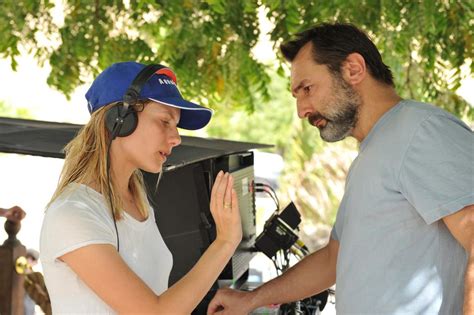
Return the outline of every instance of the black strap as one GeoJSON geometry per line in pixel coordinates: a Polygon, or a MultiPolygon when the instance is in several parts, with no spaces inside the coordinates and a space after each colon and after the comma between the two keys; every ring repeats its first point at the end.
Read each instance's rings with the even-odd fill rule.
{"type": "Polygon", "coordinates": [[[152,64],[148,65],[139,72],[133,81],[128,88],[126,92],[123,97],[123,105],[121,112],[119,116],[121,117],[125,117],[129,106],[135,105],[139,99],[140,93],[143,87],[148,80],[159,70],[168,67],[158,64],[152,64]]]}

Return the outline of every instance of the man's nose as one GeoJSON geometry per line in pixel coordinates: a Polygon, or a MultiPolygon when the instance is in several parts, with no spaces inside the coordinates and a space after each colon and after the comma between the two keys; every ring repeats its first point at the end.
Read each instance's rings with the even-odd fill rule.
{"type": "Polygon", "coordinates": [[[298,117],[301,119],[303,119],[309,116],[312,112],[312,108],[309,102],[297,99],[297,109],[298,117]]]}

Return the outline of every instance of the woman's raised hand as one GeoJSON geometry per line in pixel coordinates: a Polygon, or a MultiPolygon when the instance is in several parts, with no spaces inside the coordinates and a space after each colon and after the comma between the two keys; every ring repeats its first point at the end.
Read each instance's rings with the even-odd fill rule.
{"type": "Polygon", "coordinates": [[[223,241],[237,247],[242,238],[242,231],[240,213],[236,191],[233,187],[234,179],[230,174],[220,171],[217,176],[212,189],[211,193],[210,210],[216,224],[217,235],[216,240],[223,241]]]}

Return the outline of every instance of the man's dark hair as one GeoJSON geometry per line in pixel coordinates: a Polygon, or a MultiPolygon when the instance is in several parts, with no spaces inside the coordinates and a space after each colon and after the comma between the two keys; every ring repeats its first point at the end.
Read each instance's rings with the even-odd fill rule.
{"type": "Polygon", "coordinates": [[[338,23],[332,24],[324,23],[315,26],[312,28],[296,34],[296,38],[282,44],[280,48],[283,55],[289,62],[293,61],[301,48],[306,44],[311,41],[314,61],[318,64],[327,65],[330,71],[334,74],[340,74],[341,67],[348,55],[355,52],[360,54],[364,59],[370,74],[377,80],[390,86],[394,86],[393,77],[392,73],[388,66],[383,63],[381,56],[379,52],[374,44],[365,33],[352,24],[338,23]]]}

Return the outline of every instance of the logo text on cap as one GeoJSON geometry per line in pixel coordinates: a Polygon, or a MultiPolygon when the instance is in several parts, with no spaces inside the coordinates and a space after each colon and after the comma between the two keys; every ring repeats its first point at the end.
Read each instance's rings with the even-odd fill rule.
{"type": "Polygon", "coordinates": [[[175,85],[176,87],[176,84],[171,80],[167,79],[163,79],[159,78],[158,80],[160,84],[171,85],[175,85]]]}

